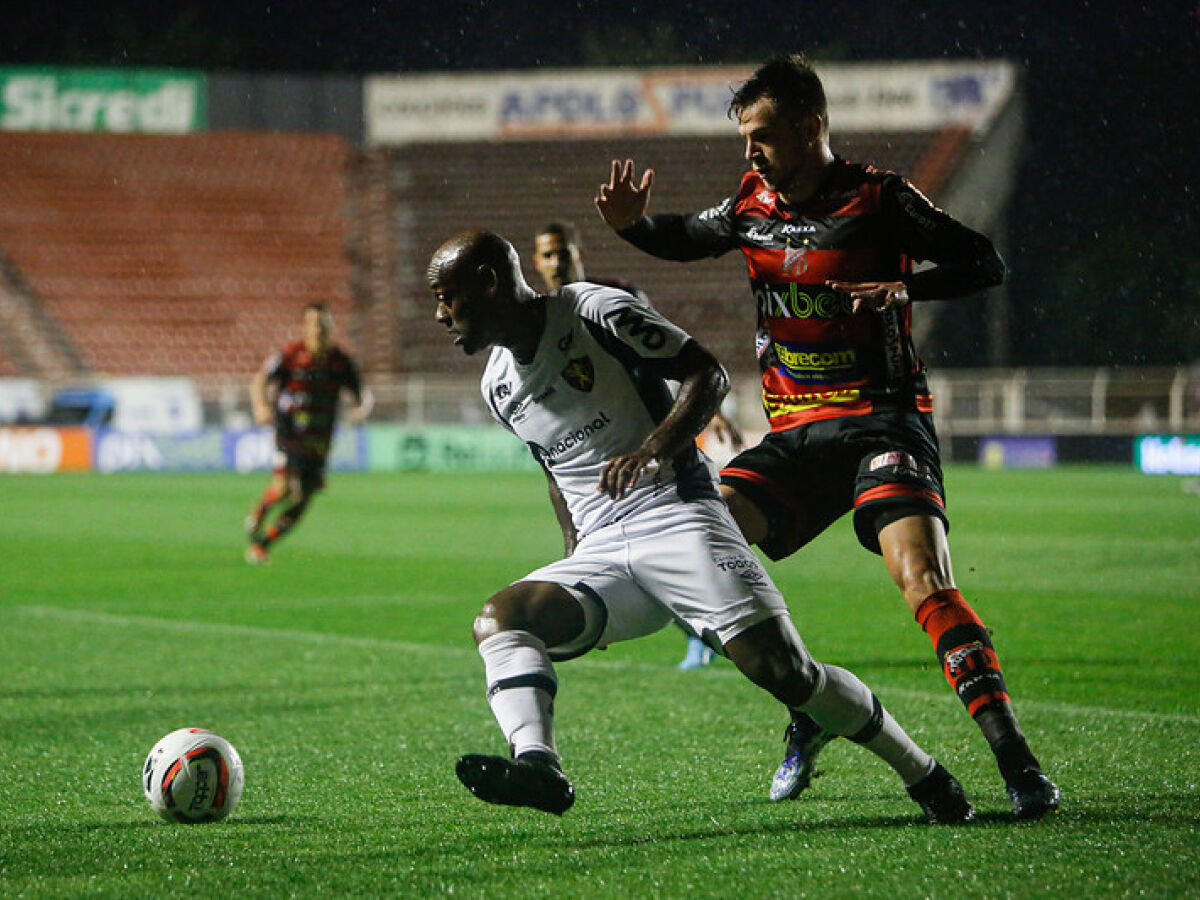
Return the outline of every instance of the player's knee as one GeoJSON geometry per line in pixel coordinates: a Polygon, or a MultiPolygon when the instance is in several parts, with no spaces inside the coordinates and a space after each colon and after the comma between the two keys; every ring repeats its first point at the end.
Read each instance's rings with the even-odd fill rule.
{"type": "Polygon", "coordinates": [[[513,618],[512,611],[503,603],[498,604],[494,598],[485,603],[473,622],[472,630],[474,639],[477,644],[496,634],[506,630],[513,630],[513,618]]]}
{"type": "Polygon", "coordinates": [[[497,633],[516,630],[529,632],[551,648],[578,637],[587,625],[587,617],[579,602],[567,591],[558,584],[546,582],[520,581],[501,590],[486,602],[474,622],[473,631],[477,644],[497,633]]]}
{"type": "Polygon", "coordinates": [[[787,640],[785,635],[774,629],[757,631],[735,639],[725,648],[728,654],[745,676],[783,702],[796,707],[803,705],[809,699],[820,677],[817,665],[800,644],[787,640]]]}

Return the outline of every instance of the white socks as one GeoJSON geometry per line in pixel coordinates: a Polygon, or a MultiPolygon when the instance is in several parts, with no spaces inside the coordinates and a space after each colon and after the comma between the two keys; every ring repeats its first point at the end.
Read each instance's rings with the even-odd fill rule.
{"type": "Polygon", "coordinates": [[[934,759],[918,747],[887,711],[882,708],[869,688],[851,672],[836,666],[817,663],[822,674],[812,695],[802,709],[824,728],[859,743],[888,763],[900,776],[906,786],[912,786],[931,772],[935,764],[934,759]]]}
{"type": "Polygon", "coordinates": [[[558,759],[553,730],[553,702],[557,687],[557,680],[544,643],[527,631],[503,631],[486,639],[477,647],[484,662],[489,704],[515,756],[527,751],[538,751],[549,754],[558,759]]]}

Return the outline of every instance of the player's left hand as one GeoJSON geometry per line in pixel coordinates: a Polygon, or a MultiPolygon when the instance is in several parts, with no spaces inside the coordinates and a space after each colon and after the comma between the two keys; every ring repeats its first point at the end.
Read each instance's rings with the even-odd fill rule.
{"type": "Polygon", "coordinates": [[[881,312],[890,308],[904,305],[910,302],[907,287],[903,282],[896,281],[880,282],[851,282],[830,280],[826,284],[836,291],[850,295],[852,302],[852,309],[855,314],[870,312],[881,312]]]}
{"type": "Polygon", "coordinates": [[[653,454],[643,450],[615,457],[607,462],[601,473],[597,490],[605,493],[615,500],[625,495],[636,483],[642,474],[656,459],[653,454]]]}

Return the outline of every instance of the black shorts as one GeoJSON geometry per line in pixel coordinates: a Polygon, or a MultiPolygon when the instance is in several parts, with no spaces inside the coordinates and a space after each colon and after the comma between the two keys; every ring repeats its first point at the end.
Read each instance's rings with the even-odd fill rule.
{"type": "Polygon", "coordinates": [[[878,531],[892,522],[912,514],[936,515],[949,529],[937,439],[930,414],[899,410],[823,420],[766,435],[758,445],[739,454],[721,471],[721,480],[753,502],[768,519],[768,535],[758,546],[773,560],[785,558],[815,538],[845,513],[854,510],[854,525],[860,544],[879,554],[878,531]]]}
{"type": "Polygon", "coordinates": [[[278,449],[275,458],[274,472],[289,478],[299,478],[304,493],[312,493],[326,487],[326,473],[327,457],[318,457],[306,456],[278,449]]]}

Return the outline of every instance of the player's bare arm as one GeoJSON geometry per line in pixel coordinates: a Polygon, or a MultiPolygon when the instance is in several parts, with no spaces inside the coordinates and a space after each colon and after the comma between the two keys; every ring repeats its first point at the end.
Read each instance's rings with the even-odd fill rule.
{"type": "Polygon", "coordinates": [[[363,424],[374,408],[375,401],[374,396],[370,389],[364,387],[358,392],[351,392],[356,405],[347,411],[346,416],[347,422],[354,425],[363,424]]]}
{"type": "Polygon", "coordinates": [[[634,183],[634,164],[632,159],[627,159],[623,164],[618,160],[612,160],[609,182],[601,185],[594,202],[601,216],[608,225],[616,231],[621,231],[633,226],[646,214],[654,175],[653,169],[645,169],[639,183],[634,183]]]}
{"type": "Polygon", "coordinates": [[[660,374],[681,384],[671,409],[661,423],[649,433],[636,452],[615,457],[607,463],[600,477],[598,489],[617,500],[628,491],[652,462],[673,459],[688,448],[716,413],[729,389],[729,379],[724,369],[712,354],[693,340],[688,342],[675,359],[661,362],[665,367],[660,374]]]}
{"type": "Polygon", "coordinates": [[[564,557],[569,557],[574,551],[578,541],[578,533],[572,518],[566,501],[557,483],[549,471],[543,466],[547,480],[550,500],[563,535],[564,551],[564,557]]]}
{"type": "Polygon", "coordinates": [[[268,372],[264,369],[260,369],[252,380],[250,388],[250,395],[253,417],[256,424],[264,426],[272,424],[273,418],[270,400],[268,396],[268,372]]]}
{"type": "Polygon", "coordinates": [[[854,313],[880,312],[893,307],[905,305],[910,302],[907,286],[902,281],[882,281],[862,282],[828,281],[827,285],[836,291],[849,295],[852,301],[852,309],[854,313]]]}

